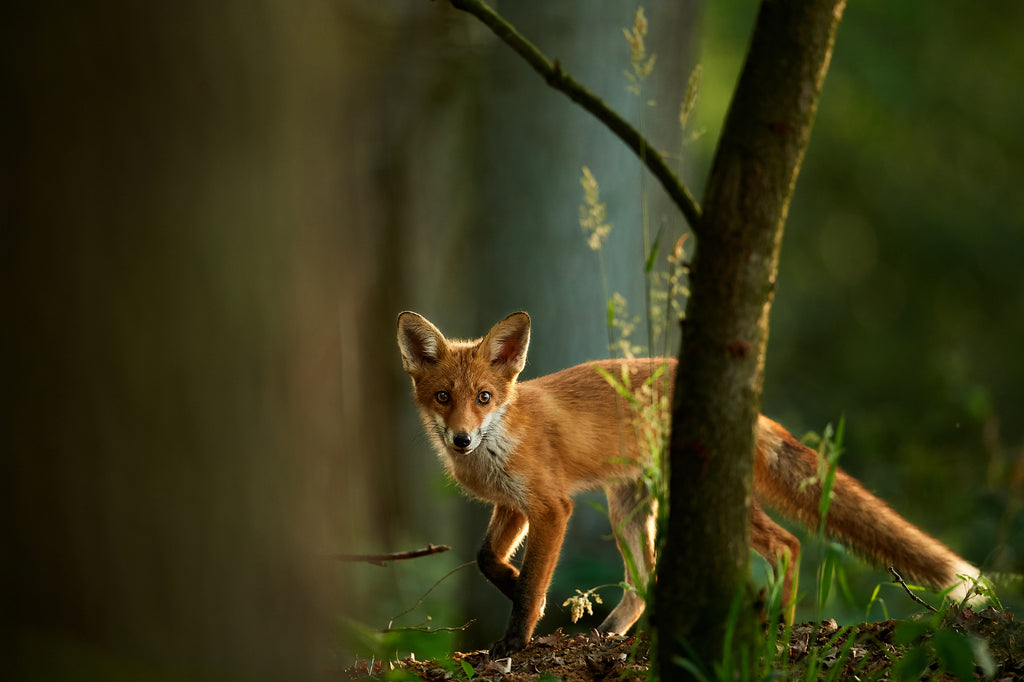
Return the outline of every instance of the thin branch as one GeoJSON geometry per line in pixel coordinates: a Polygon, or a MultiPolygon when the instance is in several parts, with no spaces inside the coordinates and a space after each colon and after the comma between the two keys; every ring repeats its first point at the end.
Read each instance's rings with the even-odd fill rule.
{"type": "Polygon", "coordinates": [[[557,60],[553,62],[523,36],[510,24],[481,0],[449,0],[453,6],[474,15],[523,58],[541,75],[550,86],[562,92],[597,118],[626,143],[659,181],[688,222],[693,232],[699,235],[701,230],[702,216],[700,208],[690,192],[667,165],[663,158],[637,130],[595,95],[562,70],[557,60]]]}
{"type": "Polygon", "coordinates": [[[426,548],[411,551],[381,554],[327,554],[325,558],[346,562],[363,562],[385,567],[387,562],[411,559],[449,551],[452,547],[445,545],[438,545],[429,544],[426,548]]]}
{"type": "Polygon", "coordinates": [[[476,619],[472,619],[460,626],[442,626],[430,628],[431,627],[415,626],[404,628],[401,630],[407,630],[430,633],[441,632],[446,632],[463,631],[467,629],[472,625],[476,623],[476,619]]]}
{"type": "MultiPolygon", "coordinates": [[[[469,561],[453,569],[437,580],[419,599],[415,604],[397,615],[391,618],[385,631],[390,631],[394,621],[411,612],[420,606],[429,594],[446,579],[458,571],[475,564],[475,561],[469,561]]],[[[475,621],[471,621],[460,628],[463,629],[475,621]]]]}
{"type": "Polygon", "coordinates": [[[927,608],[933,612],[937,612],[937,609],[926,602],[912,592],[905,582],[901,575],[897,572],[895,568],[890,566],[888,570],[894,577],[894,582],[898,582],[912,599],[927,608]]]}

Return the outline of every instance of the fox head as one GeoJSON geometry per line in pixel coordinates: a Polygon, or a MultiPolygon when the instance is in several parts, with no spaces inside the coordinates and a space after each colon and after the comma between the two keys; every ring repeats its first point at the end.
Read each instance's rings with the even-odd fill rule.
{"type": "Polygon", "coordinates": [[[516,379],[525,366],[530,334],[530,316],[524,312],[513,313],[494,326],[486,336],[472,341],[449,340],[432,324],[416,312],[402,312],[398,318],[398,342],[404,367],[412,379],[415,397],[428,431],[435,435],[441,445],[451,453],[470,454],[488,438],[504,438],[502,419],[507,406],[514,397],[516,379]]]}

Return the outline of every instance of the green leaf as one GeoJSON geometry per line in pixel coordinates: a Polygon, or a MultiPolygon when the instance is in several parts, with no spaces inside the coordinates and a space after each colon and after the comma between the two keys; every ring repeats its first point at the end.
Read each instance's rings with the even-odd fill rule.
{"type": "Polygon", "coordinates": [[[948,671],[964,680],[972,680],[974,676],[974,650],[966,637],[954,631],[942,629],[935,632],[932,642],[938,660],[948,671]]]}
{"type": "Polygon", "coordinates": [[[403,628],[382,632],[350,619],[343,619],[340,623],[340,635],[349,648],[365,658],[374,657],[380,659],[388,659],[394,657],[397,652],[415,652],[419,659],[445,659],[452,648],[453,636],[450,631],[434,631],[412,628],[403,628]]]}
{"type": "Polygon", "coordinates": [[[898,644],[908,645],[918,640],[932,628],[927,621],[903,621],[898,624],[894,631],[894,636],[898,644]]]}
{"type": "Polygon", "coordinates": [[[650,273],[653,269],[655,265],[659,250],[658,238],[660,237],[660,232],[654,242],[644,268],[645,273],[650,273]]]}
{"type": "Polygon", "coordinates": [[[973,651],[975,664],[981,668],[986,678],[992,678],[996,672],[996,664],[988,646],[988,642],[980,637],[973,636],[969,636],[968,641],[973,651]]]}
{"type": "Polygon", "coordinates": [[[463,658],[460,662],[462,670],[465,674],[467,679],[472,679],[476,671],[475,672],[474,666],[464,659],[463,658]]]}
{"type": "Polygon", "coordinates": [[[593,508],[604,515],[606,517],[608,517],[608,512],[604,505],[596,500],[591,499],[587,499],[586,502],[593,508]]]}
{"type": "Polygon", "coordinates": [[[655,368],[652,373],[648,379],[645,383],[652,385],[656,381],[663,375],[668,366],[668,363],[662,363],[655,368]]]}
{"type": "Polygon", "coordinates": [[[626,386],[607,370],[602,367],[596,366],[595,369],[613,388],[617,393],[631,402],[635,401],[635,397],[631,394],[626,386]]]}
{"type": "Polygon", "coordinates": [[[819,500],[819,517],[821,521],[818,535],[823,538],[826,534],[826,518],[832,499],[832,491],[835,477],[838,466],[838,460],[841,453],[841,444],[844,427],[844,418],[841,416],[838,429],[835,433],[830,423],[826,426],[819,451],[819,478],[821,478],[822,491],[819,500]]]}
{"type": "Polygon", "coordinates": [[[922,647],[914,647],[901,657],[892,668],[893,677],[898,680],[916,681],[920,680],[921,676],[928,664],[928,659],[926,650],[922,647]]]}
{"type": "Polygon", "coordinates": [[[883,598],[880,598],[879,594],[881,589],[881,583],[875,585],[874,589],[868,601],[865,614],[865,620],[870,622],[872,608],[876,603],[880,604],[886,619],[888,619],[886,606],[883,598]]]}
{"type": "Polygon", "coordinates": [[[691,677],[699,682],[709,682],[709,678],[694,661],[680,656],[675,656],[673,659],[673,663],[677,666],[688,672],[691,677]]]}
{"type": "Polygon", "coordinates": [[[823,564],[820,570],[820,575],[817,604],[819,610],[823,609],[827,601],[837,568],[844,553],[842,547],[834,543],[827,545],[823,564]]]}

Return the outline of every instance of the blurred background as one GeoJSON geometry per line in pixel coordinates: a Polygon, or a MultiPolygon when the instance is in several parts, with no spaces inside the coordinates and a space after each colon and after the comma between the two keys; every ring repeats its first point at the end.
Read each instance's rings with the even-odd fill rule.
{"type": "MultiPolygon", "coordinates": [[[[1,494],[6,528],[5,638],[17,679],[261,679],[330,677],[354,657],[337,624],[462,626],[454,646],[483,647],[502,633],[509,605],[471,566],[444,580],[416,606],[435,582],[474,556],[489,513],[446,481],[418,421],[393,338],[396,313],[416,309],[453,337],[475,337],[512,310],[528,309],[535,325],[526,379],[609,354],[604,307],[610,291],[622,294],[633,317],[645,311],[642,224],[668,249],[686,227],[622,143],[541,80],[476,21],[441,2],[357,0],[206,3],[189,0],[165,7],[116,2],[19,7],[2,27],[8,122],[3,182],[7,217],[0,244],[4,289],[1,494]],[[579,226],[581,167],[593,170],[614,229],[603,250],[607,285],[579,226]],[[446,554],[381,567],[332,561],[325,554],[409,551],[431,543],[453,546],[446,554]]],[[[1001,573],[1024,571],[1024,419],[1024,283],[1023,112],[1021,3],[899,5],[871,0],[848,6],[787,224],[769,346],[763,410],[799,436],[846,417],[843,466],[903,513],[977,564],[1001,573]]],[[[547,54],[637,125],[665,152],[699,198],[754,18],[752,3],[647,2],[647,47],[658,59],[638,93],[627,91],[630,51],[622,30],[633,25],[634,2],[500,3],[499,9],[547,54]],[[696,111],[684,131],[677,120],[687,80],[699,63],[702,76],[696,111]]],[[[580,589],[621,580],[621,564],[601,511],[580,500],[540,632],[568,622],[562,600],[580,589]]],[[[845,564],[851,599],[836,593],[823,614],[848,622],[914,611],[897,589],[881,587],[886,609],[865,606],[884,574],[850,557],[845,564]]],[[[811,592],[820,546],[806,543],[802,587],[811,592]]],[[[1019,582],[1001,595],[1020,605],[1019,582]]],[[[808,598],[798,618],[819,618],[808,598]]]]}

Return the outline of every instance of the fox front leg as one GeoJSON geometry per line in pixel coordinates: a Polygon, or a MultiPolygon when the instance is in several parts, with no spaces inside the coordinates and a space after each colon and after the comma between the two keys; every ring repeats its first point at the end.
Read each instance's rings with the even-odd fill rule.
{"type": "Polygon", "coordinates": [[[505,636],[491,646],[490,652],[491,658],[502,658],[522,649],[528,644],[537,622],[542,615],[547,590],[557,562],[567,524],[573,508],[571,499],[566,498],[547,503],[541,503],[529,513],[529,532],[523,566],[515,585],[511,615],[505,636]]]}
{"type": "Polygon", "coordinates": [[[477,554],[477,564],[484,576],[510,599],[514,599],[516,585],[519,577],[519,570],[508,561],[521,542],[527,530],[527,517],[523,512],[512,507],[495,505],[485,538],[477,554]]]}

